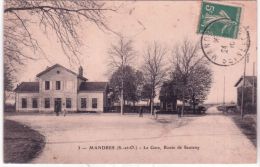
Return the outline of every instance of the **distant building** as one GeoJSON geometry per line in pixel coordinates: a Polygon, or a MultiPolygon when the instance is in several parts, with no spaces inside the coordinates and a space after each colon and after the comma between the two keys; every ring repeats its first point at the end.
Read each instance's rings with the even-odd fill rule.
{"type": "MultiPolygon", "coordinates": [[[[244,104],[247,105],[252,105],[256,106],[257,98],[257,77],[255,76],[245,76],[245,80],[244,97],[244,104]]],[[[237,87],[237,102],[238,106],[241,106],[242,91],[244,79],[243,75],[242,78],[241,76],[237,82],[236,81],[235,87],[237,87]]]]}
{"type": "Polygon", "coordinates": [[[49,67],[45,70],[37,74],[38,82],[23,82],[17,86],[15,90],[16,94],[16,111],[29,111],[52,112],[56,111],[59,112],[65,109],[69,112],[86,111],[103,112],[105,107],[107,106],[107,82],[88,82],[87,79],[83,75],[83,68],[80,66],[78,74],[58,64],[56,64],[51,67],[49,67]]]}

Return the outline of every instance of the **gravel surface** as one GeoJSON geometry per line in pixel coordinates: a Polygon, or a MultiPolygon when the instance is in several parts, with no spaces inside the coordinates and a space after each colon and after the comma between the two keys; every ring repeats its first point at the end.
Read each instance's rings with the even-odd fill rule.
{"type": "Polygon", "coordinates": [[[179,118],[175,115],[159,115],[158,119],[156,120],[148,114],[143,117],[134,114],[130,114],[121,116],[118,114],[72,114],[65,117],[61,116],[57,117],[52,115],[27,115],[7,116],[7,118],[24,123],[42,133],[46,138],[46,145],[41,155],[32,161],[34,163],[256,163],[256,149],[244,134],[240,131],[232,120],[218,112],[216,108],[213,107],[208,109],[206,116],[188,117],[179,118]]]}

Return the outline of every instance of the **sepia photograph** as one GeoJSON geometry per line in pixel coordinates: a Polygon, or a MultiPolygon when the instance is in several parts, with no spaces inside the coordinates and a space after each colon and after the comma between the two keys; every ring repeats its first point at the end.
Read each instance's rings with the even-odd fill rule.
{"type": "Polygon", "coordinates": [[[3,78],[3,164],[10,164],[257,164],[257,9],[255,0],[224,0],[220,1],[202,0],[157,0],[21,0],[3,0],[3,78]]]}

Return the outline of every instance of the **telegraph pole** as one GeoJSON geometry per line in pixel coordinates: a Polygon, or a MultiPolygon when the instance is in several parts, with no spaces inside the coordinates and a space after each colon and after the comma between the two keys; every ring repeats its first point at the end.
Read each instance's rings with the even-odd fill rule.
{"type": "Polygon", "coordinates": [[[247,54],[244,59],[245,59],[244,63],[244,67],[243,80],[242,92],[241,105],[241,118],[243,121],[244,111],[244,94],[245,82],[246,68],[247,58],[247,54]]]}
{"type": "Polygon", "coordinates": [[[225,73],[224,75],[224,82],[223,95],[223,105],[225,108],[225,73]]]}
{"type": "Polygon", "coordinates": [[[223,113],[226,113],[225,98],[225,67],[224,70],[224,80],[223,93],[223,109],[224,107],[223,113]]]}
{"type": "Polygon", "coordinates": [[[253,62],[253,80],[252,93],[252,106],[254,106],[255,100],[255,62],[253,62]]]}
{"type": "MultiPolygon", "coordinates": [[[[243,121],[244,111],[244,104],[245,106],[244,101],[244,93],[245,89],[244,91],[245,87],[245,80],[246,70],[246,66],[248,55],[248,48],[247,50],[244,58],[245,59],[244,62],[244,66],[243,81],[242,91],[241,106],[241,118],[243,121]]],[[[250,44],[250,40],[248,40],[247,45],[248,43],[248,47],[249,49],[250,44]]],[[[247,30],[247,35],[249,39],[249,34],[249,33],[247,30]]]]}
{"type": "Polygon", "coordinates": [[[217,104],[219,104],[219,94],[218,91],[219,93],[218,89],[219,89],[217,86],[217,104]]]}

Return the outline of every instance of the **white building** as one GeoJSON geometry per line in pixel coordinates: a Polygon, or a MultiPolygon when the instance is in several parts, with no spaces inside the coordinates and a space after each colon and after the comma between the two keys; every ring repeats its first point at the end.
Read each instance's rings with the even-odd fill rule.
{"type": "Polygon", "coordinates": [[[83,75],[83,70],[80,66],[78,74],[58,64],[56,64],[37,74],[38,82],[23,82],[17,86],[15,90],[16,94],[16,111],[28,111],[51,112],[57,111],[59,112],[65,109],[69,112],[85,111],[94,112],[103,112],[107,104],[107,82],[88,82],[87,79],[83,75]]]}

